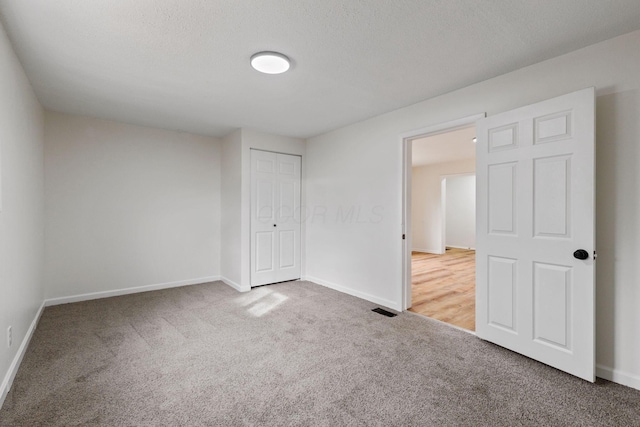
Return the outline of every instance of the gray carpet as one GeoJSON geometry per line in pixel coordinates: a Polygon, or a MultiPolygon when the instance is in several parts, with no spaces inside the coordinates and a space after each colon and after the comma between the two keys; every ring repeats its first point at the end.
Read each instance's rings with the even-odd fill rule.
{"type": "Polygon", "coordinates": [[[282,425],[511,426],[526,425],[640,426],[640,391],[607,382],[588,383],[431,320],[407,312],[391,319],[369,311],[376,305],[304,281],[262,287],[241,295],[220,282],[46,308],[0,416],[0,426],[44,426],[101,425],[115,426],[282,425]]]}

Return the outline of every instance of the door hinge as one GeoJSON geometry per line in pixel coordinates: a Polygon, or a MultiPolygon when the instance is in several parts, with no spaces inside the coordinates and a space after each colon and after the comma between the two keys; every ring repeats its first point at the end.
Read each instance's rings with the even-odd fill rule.
{"type": "Polygon", "coordinates": [[[597,254],[595,250],[593,252],[593,259],[595,260],[597,258],[597,254]]]}
{"type": "Polygon", "coordinates": [[[402,234],[402,240],[405,240],[405,234],[402,234]]]}

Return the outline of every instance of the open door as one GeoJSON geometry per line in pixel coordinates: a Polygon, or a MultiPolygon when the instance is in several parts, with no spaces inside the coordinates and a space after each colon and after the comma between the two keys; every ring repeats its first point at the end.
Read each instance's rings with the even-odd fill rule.
{"type": "Polygon", "coordinates": [[[594,88],[590,88],[479,120],[477,124],[477,276],[476,314],[477,336],[591,382],[595,379],[594,305],[595,241],[594,195],[595,95],[594,88]]]}

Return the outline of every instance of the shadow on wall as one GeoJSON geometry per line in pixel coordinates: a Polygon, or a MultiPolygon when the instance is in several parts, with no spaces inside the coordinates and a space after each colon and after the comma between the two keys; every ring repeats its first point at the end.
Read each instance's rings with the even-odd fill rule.
{"type": "MultiPolygon", "coordinates": [[[[640,315],[634,306],[640,295],[635,280],[640,275],[638,245],[638,199],[640,183],[638,170],[640,135],[640,91],[634,90],[599,96],[596,101],[596,241],[598,256],[596,271],[596,320],[597,352],[596,359],[600,365],[614,367],[620,363],[615,358],[616,331],[640,324],[640,315]],[[624,319],[626,326],[621,324],[620,319],[624,319]],[[616,265],[618,265],[618,277],[616,277],[616,265]],[[620,277],[621,269],[625,277],[620,277]]],[[[629,350],[620,353],[640,357],[640,350],[629,350]]]]}

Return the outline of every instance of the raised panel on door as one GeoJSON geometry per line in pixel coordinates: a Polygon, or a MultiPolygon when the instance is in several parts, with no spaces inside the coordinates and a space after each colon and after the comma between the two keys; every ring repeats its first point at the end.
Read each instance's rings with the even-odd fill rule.
{"type": "Polygon", "coordinates": [[[534,118],[534,144],[538,144],[557,141],[571,138],[572,134],[571,131],[572,115],[572,111],[565,111],[534,118]]]}
{"type": "Polygon", "coordinates": [[[257,179],[256,188],[257,194],[256,194],[255,217],[257,220],[263,223],[274,223],[275,219],[274,198],[275,194],[274,183],[272,179],[267,178],[257,179]]]}
{"type": "Polygon", "coordinates": [[[278,157],[278,173],[282,176],[288,176],[294,180],[298,180],[300,176],[300,164],[298,160],[300,156],[295,156],[280,154],[278,157]]]}
{"type": "Polygon", "coordinates": [[[489,165],[487,177],[488,197],[488,226],[489,234],[516,235],[517,231],[516,199],[517,167],[517,162],[510,162],[501,164],[489,165]]]}
{"type": "Polygon", "coordinates": [[[518,145],[518,123],[515,123],[492,128],[488,130],[488,148],[490,152],[494,152],[502,150],[515,149],[518,145]]]}
{"type": "Polygon", "coordinates": [[[274,174],[276,169],[277,156],[274,156],[273,153],[266,153],[255,160],[255,172],[261,173],[274,174]]]}
{"type": "Polygon", "coordinates": [[[540,237],[569,238],[571,233],[571,217],[570,213],[571,201],[571,154],[550,157],[538,158],[534,159],[533,167],[534,179],[534,198],[533,202],[534,228],[534,236],[540,237]]]}
{"type": "Polygon", "coordinates": [[[296,267],[296,260],[295,253],[297,245],[295,241],[296,239],[296,235],[294,231],[291,230],[279,231],[279,269],[290,269],[296,267]]]}
{"type": "Polygon", "coordinates": [[[534,295],[533,324],[534,328],[533,337],[535,341],[571,352],[571,339],[572,323],[571,310],[572,302],[571,295],[572,286],[571,267],[558,265],[534,262],[534,280],[533,291],[534,295]]]}
{"type": "Polygon", "coordinates": [[[488,274],[489,278],[488,299],[488,323],[493,327],[507,330],[512,333],[517,333],[516,316],[517,308],[516,304],[517,286],[517,281],[516,270],[517,260],[503,257],[490,256],[488,262],[488,274]]]}
{"type": "Polygon", "coordinates": [[[273,272],[275,269],[274,261],[275,243],[274,231],[261,231],[256,233],[255,240],[256,249],[255,250],[255,271],[258,273],[273,272]]]}
{"type": "Polygon", "coordinates": [[[285,223],[290,222],[294,220],[295,211],[298,207],[296,205],[297,198],[296,197],[296,191],[300,191],[296,187],[296,183],[292,181],[288,181],[284,182],[280,182],[279,194],[278,216],[280,222],[285,223]]]}
{"type": "Polygon", "coordinates": [[[480,337],[590,381],[594,381],[595,363],[594,339],[595,307],[595,264],[592,255],[595,249],[594,168],[594,92],[591,88],[510,111],[480,120],[477,125],[477,282],[476,333],[480,337]],[[585,249],[590,255],[585,261],[572,256],[576,249],[585,249]]]}

